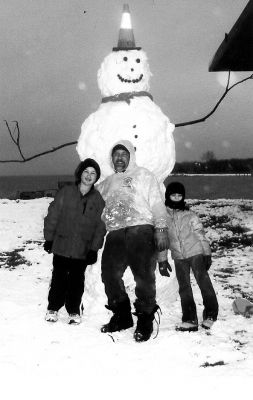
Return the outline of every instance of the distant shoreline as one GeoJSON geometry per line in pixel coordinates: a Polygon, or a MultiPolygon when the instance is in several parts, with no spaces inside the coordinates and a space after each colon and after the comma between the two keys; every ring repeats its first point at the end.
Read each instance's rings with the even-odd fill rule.
{"type": "Polygon", "coordinates": [[[174,173],[176,174],[171,174],[168,176],[250,176],[251,178],[252,174],[248,173],[238,173],[234,174],[228,173],[220,173],[222,174],[214,173],[206,174],[202,173],[198,174],[184,173],[174,173]]]}
{"type": "MultiPolygon", "coordinates": [[[[0,198],[16,199],[19,198],[21,192],[50,192],[50,196],[53,196],[58,189],[59,182],[66,181],[74,181],[74,175],[22,175],[18,176],[14,175],[10,175],[8,176],[0,176],[0,198]]],[[[42,197],[44,193],[41,193],[37,196],[42,197]]]]}
{"type": "MultiPolygon", "coordinates": [[[[185,185],[187,198],[204,199],[216,199],[220,198],[233,199],[253,199],[253,182],[252,175],[248,174],[172,174],[167,177],[165,181],[165,185],[173,181],[180,181],[185,185]]],[[[15,200],[21,197],[24,199],[43,197],[54,197],[55,194],[59,187],[59,182],[74,182],[74,175],[23,175],[21,176],[0,176],[0,198],[6,198],[11,200],[15,200]]]]}

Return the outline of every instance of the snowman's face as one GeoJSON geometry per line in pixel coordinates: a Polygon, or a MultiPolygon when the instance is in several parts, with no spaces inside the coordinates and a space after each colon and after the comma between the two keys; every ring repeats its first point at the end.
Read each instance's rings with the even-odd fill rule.
{"type": "Polygon", "coordinates": [[[103,96],[109,96],[125,92],[141,91],[145,90],[145,91],[149,90],[149,80],[152,75],[149,68],[147,57],[144,51],[140,50],[128,50],[126,51],[118,51],[110,53],[104,60],[98,72],[98,85],[103,96]]]}

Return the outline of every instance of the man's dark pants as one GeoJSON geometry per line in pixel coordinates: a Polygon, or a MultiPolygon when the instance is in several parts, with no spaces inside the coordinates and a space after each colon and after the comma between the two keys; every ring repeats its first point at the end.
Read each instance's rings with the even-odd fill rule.
{"type": "Polygon", "coordinates": [[[135,291],[136,298],[135,307],[137,312],[152,313],[156,304],[155,267],[156,269],[156,252],[154,240],[154,229],[152,225],[139,225],[109,232],[107,236],[102,257],[102,262],[101,266],[102,274],[102,280],[105,286],[105,290],[108,300],[108,307],[112,307],[129,299],[122,278],[127,267],[129,266],[132,272],[136,284],[135,291]]]}
{"type": "Polygon", "coordinates": [[[68,314],[80,314],[81,301],[84,290],[84,275],[87,264],[86,266],[85,260],[73,259],[57,255],[53,255],[53,269],[48,298],[48,310],[58,311],[64,304],[68,314]]]}
{"type": "Polygon", "coordinates": [[[208,273],[205,267],[204,258],[202,254],[185,259],[180,259],[174,260],[176,274],[179,285],[179,292],[181,300],[182,312],[182,322],[197,321],[196,305],[193,296],[190,279],[190,270],[192,269],[194,276],[202,294],[203,304],[204,305],[203,318],[210,318],[216,321],[218,313],[218,304],[216,295],[208,273]]]}

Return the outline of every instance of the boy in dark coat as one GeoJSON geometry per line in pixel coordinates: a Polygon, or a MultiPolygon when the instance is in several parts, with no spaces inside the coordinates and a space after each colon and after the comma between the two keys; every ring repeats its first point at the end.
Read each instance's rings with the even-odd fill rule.
{"type": "Polygon", "coordinates": [[[58,318],[58,311],[64,304],[69,315],[69,323],[74,323],[79,324],[81,320],[80,312],[82,295],[84,291],[84,275],[87,265],[94,264],[97,260],[97,252],[102,247],[105,233],[105,225],[100,218],[104,207],[104,201],[99,193],[94,187],[95,182],[100,178],[100,168],[94,159],[87,159],[79,164],[75,172],[75,184],[71,185],[67,185],[58,192],[54,200],[49,206],[48,213],[44,221],[44,235],[45,239],[44,248],[48,253],[53,253],[53,267],[52,278],[48,298],[48,308],[45,320],[52,322],[56,322],[58,318]]]}

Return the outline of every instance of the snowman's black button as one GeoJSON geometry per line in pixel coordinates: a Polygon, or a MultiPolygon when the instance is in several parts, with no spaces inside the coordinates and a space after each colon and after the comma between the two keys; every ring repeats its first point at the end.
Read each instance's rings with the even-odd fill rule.
{"type": "Polygon", "coordinates": [[[136,125],[133,125],[133,128],[136,128],[136,125]]]}
{"type": "Polygon", "coordinates": [[[136,138],[138,138],[138,135],[133,136],[136,138]]]}

